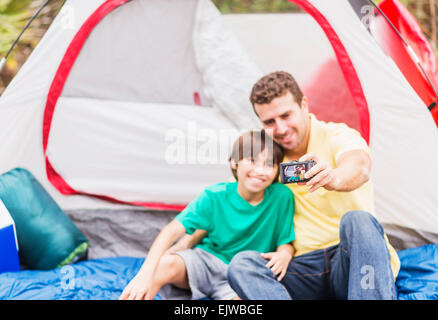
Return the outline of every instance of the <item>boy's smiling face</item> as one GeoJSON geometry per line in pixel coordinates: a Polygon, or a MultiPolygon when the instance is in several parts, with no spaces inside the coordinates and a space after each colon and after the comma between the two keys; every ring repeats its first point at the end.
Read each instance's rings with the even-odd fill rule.
{"type": "Polygon", "coordinates": [[[236,164],[232,164],[237,171],[238,183],[248,192],[253,193],[257,193],[262,191],[268,187],[273,181],[277,175],[278,165],[273,163],[272,159],[268,159],[268,153],[266,149],[261,152],[254,158],[244,158],[236,164]]]}

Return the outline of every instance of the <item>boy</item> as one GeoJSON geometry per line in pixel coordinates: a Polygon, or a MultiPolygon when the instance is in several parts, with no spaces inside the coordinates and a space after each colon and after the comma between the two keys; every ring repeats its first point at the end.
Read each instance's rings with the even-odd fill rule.
{"type": "Polygon", "coordinates": [[[230,161],[231,169],[237,182],[219,183],[208,187],[163,229],[154,241],[147,258],[138,273],[125,288],[119,299],[153,299],[162,286],[169,283],[183,289],[190,289],[194,300],[208,297],[222,300],[237,299],[237,295],[228,284],[227,277],[228,264],[234,255],[242,251],[251,250],[261,252],[262,257],[268,261],[266,265],[280,280],[284,277],[288,265],[292,258],[294,250],[291,244],[295,237],[293,227],[293,210],[294,202],[293,195],[289,188],[276,182],[279,175],[279,163],[283,157],[282,149],[263,131],[250,131],[240,136],[234,144],[230,161]],[[206,235],[195,248],[176,252],[172,254],[164,254],[170,247],[184,232],[191,234],[196,230],[206,230],[206,235]]]}

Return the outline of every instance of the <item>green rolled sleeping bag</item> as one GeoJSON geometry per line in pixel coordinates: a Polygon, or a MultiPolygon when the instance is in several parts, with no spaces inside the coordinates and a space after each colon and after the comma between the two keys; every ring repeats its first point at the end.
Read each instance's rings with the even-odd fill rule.
{"type": "Polygon", "coordinates": [[[47,270],[73,263],[86,257],[89,245],[88,240],[30,172],[21,168],[16,168],[0,176],[0,197],[15,222],[19,251],[20,260],[28,269],[47,270]]]}

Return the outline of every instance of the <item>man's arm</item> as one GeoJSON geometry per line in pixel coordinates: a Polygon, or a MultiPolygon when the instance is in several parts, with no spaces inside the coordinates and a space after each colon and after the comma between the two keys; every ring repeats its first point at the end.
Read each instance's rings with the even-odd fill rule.
{"type": "Polygon", "coordinates": [[[352,191],[360,187],[370,179],[371,173],[371,159],[368,153],[363,150],[350,150],[352,151],[347,151],[340,155],[336,163],[336,168],[331,168],[325,161],[321,160],[314,154],[307,154],[300,158],[300,161],[314,160],[317,164],[305,174],[305,178],[310,178],[312,179],[305,184],[310,187],[309,192],[312,192],[321,187],[331,191],[352,191]]]}
{"type": "Polygon", "coordinates": [[[352,150],[344,153],[340,156],[336,164],[336,168],[333,170],[338,180],[334,190],[341,191],[352,191],[358,188],[364,184],[364,183],[368,182],[371,176],[371,159],[368,153],[362,150],[352,150]]]}

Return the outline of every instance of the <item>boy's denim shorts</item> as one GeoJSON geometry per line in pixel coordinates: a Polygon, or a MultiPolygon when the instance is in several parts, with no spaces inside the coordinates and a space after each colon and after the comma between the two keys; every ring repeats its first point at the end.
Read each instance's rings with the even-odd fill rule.
{"type": "Polygon", "coordinates": [[[238,296],[237,295],[230,286],[227,279],[227,275],[228,265],[218,258],[203,249],[197,248],[193,248],[174,253],[178,255],[184,260],[186,267],[189,285],[192,293],[191,298],[192,300],[196,300],[210,298],[217,300],[230,300],[238,296]]]}

